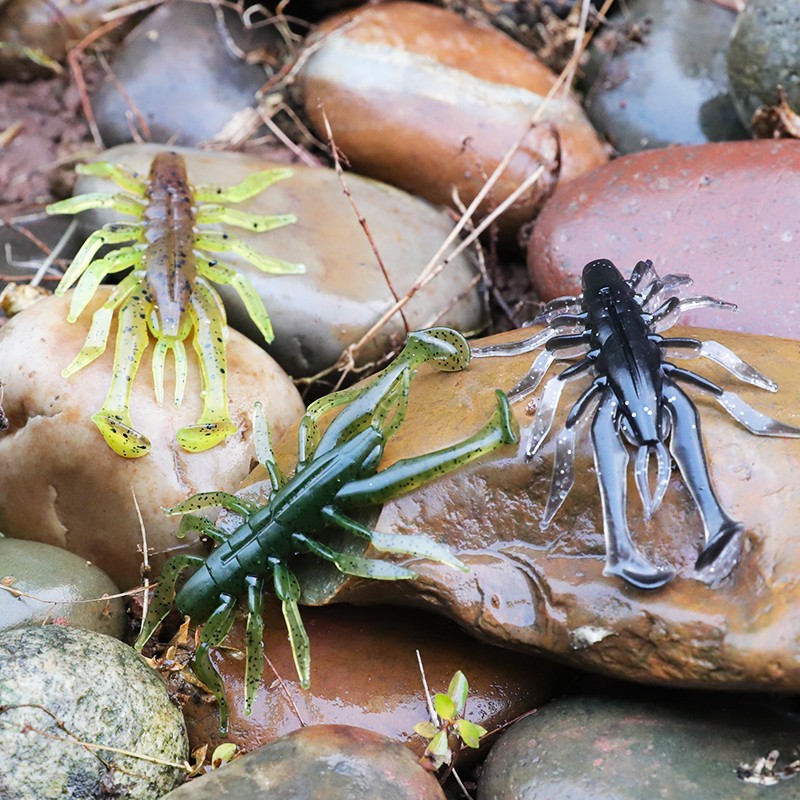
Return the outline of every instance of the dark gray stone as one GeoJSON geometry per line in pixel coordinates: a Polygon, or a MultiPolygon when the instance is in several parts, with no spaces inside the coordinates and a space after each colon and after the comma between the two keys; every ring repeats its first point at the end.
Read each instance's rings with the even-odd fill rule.
{"type": "Polygon", "coordinates": [[[800,777],[787,778],[768,788],[738,781],[735,772],[742,761],[751,764],[775,749],[780,750],[779,768],[788,763],[800,738],[800,717],[765,705],[717,694],[676,699],[675,693],[665,696],[659,704],[609,698],[577,697],[554,702],[511,726],[498,741],[486,761],[479,786],[478,800],[635,800],[693,798],[705,800],[746,800],[768,796],[772,800],[800,797],[800,777]]]}
{"type": "Polygon", "coordinates": [[[750,0],[744,11],[738,17],[734,27],[727,58],[728,71],[733,102],[743,122],[749,127],[753,114],[760,105],[775,105],[778,101],[777,86],[782,86],[786,92],[789,105],[797,111],[800,106],[800,0],[750,0]]]}
{"type": "MultiPolygon", "coordinates": [[[[114,74],[148,125],[153,142],[191,145],[212,137],[221,130],[234,114],[254,105],[254,93],[267,81],[267,74],[262,66],[247,63],[229,52],[217,29],[215,13],[209,4],[190,2],[178,2],[161,6],[127,37],[113,63],[114,74]]],[[[131,126],[136,122],[125,98],[113,82],[105,82],[91,102],[102,137],[108,146],[133,141],[131,126]]],[[[225,12],[226,27],[232,33],[243,30],[238,17],[234,12],[225,12]]],[[[274,43],[272,28],[258,28],[261,47],[274,43]]],[[[248,50],[247,43],[240,41],[236,44],[248,50]]]]}
{"type": "MultiPolygon", "coordinates": [[[[600,133],[611,137],[618,152],[625,154],[676,144],[696,144],[749,138],[740,122],[729,97],[725,58],[730,32],[735,20],[734,13],[713,3],[696,0],[632,0],[628,5],[631,25],[638,25],[644,32],[643,43],[625,42],[608,34],[593,45],[585,85],[590,86],[586,106],[589,117],[600,133]]],[[[614,19],[621,25],[622,17],[614,19]]]]}

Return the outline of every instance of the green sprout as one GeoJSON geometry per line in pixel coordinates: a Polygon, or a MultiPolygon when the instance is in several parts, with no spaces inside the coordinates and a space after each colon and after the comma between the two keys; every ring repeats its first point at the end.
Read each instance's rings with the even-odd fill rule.
{"type": "Polygon", "coordinates": [[[478,748],[482,737],[488,733],[485,728],[463,718],[469,688],[467,679],[459,669],[451,680],[446,694],[438,693],[433,697],[433,708],[431,716],[438,718],[438,723],[433,720],[419,723],[414,726],[414,732],[430,740],[421,760],[423,765],[434,771],[446,764],[450,765],[454,757],[451,745],[451,736],[457,745],[456,756],[461,747],[461,742],[471,748],[478,748]]]}

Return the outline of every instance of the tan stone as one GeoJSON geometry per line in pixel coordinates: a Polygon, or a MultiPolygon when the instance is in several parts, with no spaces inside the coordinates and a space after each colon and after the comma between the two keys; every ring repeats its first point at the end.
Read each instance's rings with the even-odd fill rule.
{"type": "Polygon", "coordinates": [[[82,347],[94,311],[110,291],[103,287],[74,325],[66,321],[71,294],[45,299],[16,316],[0,330],[0,375],[5,386],[3,404],[10,426],[0,437],[0,530],[10,536],[61,546],[98,565],[124,590],[140,583],[142,536],[132,494],[136,493],[146,530],[154,577],[169,556],[186,549],[192,541],[175,539],[179,517],[166,517],[161,510],[197,492],[215,489],[232,490],[248,472],[254,453],[252,441],[252,411],[254,402],[261,399],[276,439],[303,413],[303,404],[291,381],[264,351],[233,330],[228,341],[228,393],[231,416],[239,432],[204,453],[185,452],[174,439],[177,428],[195,422],[202,411],[200,377],[193,351],[188,349],[189,372],[183,404],[178,410],[171,401],[173,369],[168,358],[164,407],[156,405],[152,377],[152,346],[146,351],[133,385],[131,410],[134,426],[152,441],[151,454],[139,459],[123,459],[111,450],[90,418],[103,405],[111,380],[116,322],[112,324],[109,347],[103,356],[68,379],[60,374],[82,347]]]}
{"type": "MultiPolygon", "coordinates": [[[[800,686],[800,654],[795,645],[800,629],[800,606],[794,589],[800,569],[800,540],[796,535],[800,488],[800,439],[757,437],[740,427],[709,397],[690,391],[699,410],[713,480],[724,507],[747,528],[741,564],[716,589],[692,579],[692,570],[702,538],[702,523],[687,489],[676,469],[663,504],[649,523],[644,523],[630,475],[628,517],[635,541],[654,561],[675,566],[677,579],[658,591],[646,592],[603,576],[604,558],[601,509],[588,437],[581,439],[576,456],[576,486],[547,531],[538,528],[549,489],[554,445],[552,434],[529,466],[512,446],[500,449],[474,463],[385,505],[375,528],[394,533],[424,533],[450,546],[471,568],[468,574],[420,559],[412,563],[419,580],[391,582],[334,579],[322,568],[302,577],[306,598],[319,603],[329,600],[422,604],[445,613],[485,640],[531,652],[547,652],[579,666],[628,679],[696,686],[771,688],[796,691],[800,686]]],[[[478,360],[462,373],[435,373],[424,366],[412,383],[409,414],[399,433],[389,442],[383,464],[445,446],[480,428],[494,406],[493,388],[508,390],[527,372],[535,354],[478,360]]],[[[798,342],[699,329],[674,328],[674,334],[716,339],[780,384],[776,395],[745,385],[712,363],[688,362],[688,366],[736,393],[760,411],[795,426],[800,422],[800,385],[795,377],[798,342]]],[[[552,430],[557,432],[585,382],[568,383],[552,430]]],[[[291,464],[295,436],[288,435],[278,452],[284,468],[291,464]]],[[[513,407],[522,425],[528,425],[533,415],[524,401],[513,407]]],[[[496,336],[494,342],[530,335],[529,329],[496,336]]]]}
{"type": "MultiPolygon", "coordinates": [[[[439,205],[452,205],[452,186],[457,188],[462,201],[469,204],[514,141],[524,132],[529,120],[555,82],[556,76],[522,45],[495,29],[472,23],[452,11],[414,2],[389,2],[339,14],[319,26],[318,35],[327,37],[297,75],[306,112],[320,135],[325,137],[323,107],[337,142],[356,172],[388,182],[439,205]]],[[[492,202],[496,206],[542,163],[547,166],[543,178],[504,215],[500,231],[512,241],[520,225],[529,221],[552,189],[555,160],[560,139],[562,179],[566,181],[608,160],[602,144],[574,98],[557,93],[493,190],[492,202]]],[[[484,214],[491,204],[485,201],[480,209],[484,214]]]]}

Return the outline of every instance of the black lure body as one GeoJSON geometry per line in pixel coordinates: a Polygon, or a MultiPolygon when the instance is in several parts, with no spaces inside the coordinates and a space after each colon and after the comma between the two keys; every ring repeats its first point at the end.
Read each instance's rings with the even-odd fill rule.
{"type": "Polygon", "coordinates": [[[526,459],[532,459],[550,430],[565,381],[587,374],[595,377],[573,407],[557,440],[552,482],[541,527],[547,528],[574,484],[574,454],[577,429],[591,417],[591,434],[603,510],[606,551],[605,575],[615,575],[640,588],[659,588],[674,577],[673,569],[652,565],[633,543],[626,519],[628,444],[636,449],[635,478],[647,519],[658,509],[669,482],[672,458],[678,466],[701,514],[706,539],[694,569],[699,580],[716,581],[727,575],[739,560],[743,527],[725,512],[710,480],[697,409],[679,383],[711,393],[738,422],[757,435],[800,436],[800,430],[759,413],[732,392],[724,390],[699,375],[672,364],[667,358],[693,358],[704,356],[720,364],[738,378],[766,390],[777,391],[775,384],[718,342],[684,338],[665,338],[659,334],[675,323],[682,312],[701,307],[736,309],[735,305],[706,296],[678,298],[679,289],[693,281],[686,275],[668,275],[660,279],[650,261],[638,263],[627,281],[610,261],[602,259],[587,263],[582,274],[582,295],[551,301],[536,320],[548,326],[530,338],[518,342],[472,349],[475,357],[521,354],[545,346],[526,375],[509,393],[509,400],[519,400],[535,390],[554,360],[581,358],[545,384],[526,447],[526,459]],[[649,468],[651,455],[658,461],[655,491],[650,493],[649,468]]]}

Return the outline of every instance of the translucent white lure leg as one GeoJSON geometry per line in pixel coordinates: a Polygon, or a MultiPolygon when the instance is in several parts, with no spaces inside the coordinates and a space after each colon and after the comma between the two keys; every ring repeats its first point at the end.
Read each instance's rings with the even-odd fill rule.
{"type": "Polygon", "coordinates": [[[531,426],[525,456],[526,460],[531,460],[540,447],[551,429],[555,414],[565,383],[557,375],[546,383],[541,395],[536,415],[531,426]]]}
{"type": "Polygon", "coordinates": [[[789,425],[776,420],[758,411],[744,401],[735,393],[728,391],[724,391],[716,399],[734,419],[754,434],[763,436],[800,437],[800,428],[789,425]]]}
{"type": "Polygon", "coordinates": [[[556,358],[555,354],[546,350],[542,350],[537,356],[528,372],[508,393],[508,398],[510,402],[514,402],[525,397],[537,389],[542,379],[556,358]]]}
{"type": "Polygon", "coordinates": [[[735,311],[739,309],[735,304],[706,296],[699,296],[679,300],[674,297],[667,301],[657,310],[653,313],[650,322],[650,329],[652,333],[658,333],[668,329],[675,324],[682,313],[704,307],[710,307],[718,309],[735,311]]]}
{"type": "Polygon", "coordinates": [[[649,520],[660,505],[662,501],[670,480],[671,458],[665,445],[660,441],[653,445],[642,445],[638,451],[634,471],[636,483],[643,506],[645,519],[649,520]],[[649,470],[650,456],[655,453],[657,461],[657,478],[655,491],[651,497],[649,481],[649,470]]]}
{"type": "Polygon", "coordinates": [[[490,357],[499,355],[504,356],[512,356],[530,352],[541,347],[553,338],[562,332],[558,329],[548,327],[527,338],[517,342],[511,342],[470,349],[474,358],[490,357]]]}

